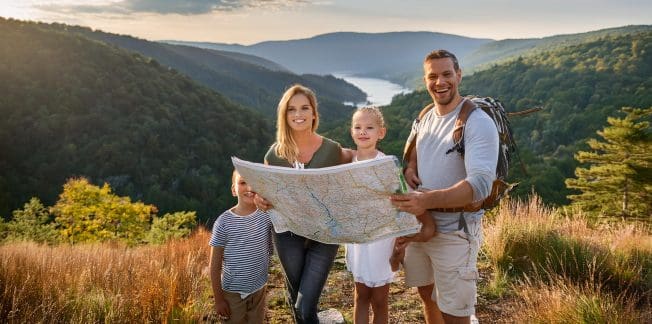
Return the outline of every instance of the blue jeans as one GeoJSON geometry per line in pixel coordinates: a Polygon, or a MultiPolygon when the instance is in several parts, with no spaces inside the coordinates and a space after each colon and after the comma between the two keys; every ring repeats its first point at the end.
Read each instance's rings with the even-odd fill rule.
{"type": "Polygon", "coordinates": [[[340,245],[332,244],[326,244],[311,240],[288,231],[274,234],[275,247],[285,274],[286,285],[295,322],[300,324],[307,323],[319,323],[317,315],[319,298],[340,245]]]}

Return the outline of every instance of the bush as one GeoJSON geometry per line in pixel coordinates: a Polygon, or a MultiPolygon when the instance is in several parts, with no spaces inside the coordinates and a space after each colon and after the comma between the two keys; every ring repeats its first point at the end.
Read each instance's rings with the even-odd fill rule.
{"type": "Polygon", "coordinates": [[[47,243],[51,244],[59,242],[59,235],[55,228],[55,224],[51,222],[51,217],[47,208],[42,205],[41,201],[37,198],[31,198],[29,202],[25,203],[24,208],[13,211],[13,216],[12,220],[4,224],[6,236],[5,239],[9,241],[33,241],[39,243],[47,243]]]}
{"type": "Polygon", "coordinates": [[[193,229],[196,225],[196,212],[176,212],[172,214],[168,213],[161,217],[155,217],[150,230],[146,239],[148,243],[157,244],[161,244],[167,242],[168,240],[188,237],[193,229]]]}

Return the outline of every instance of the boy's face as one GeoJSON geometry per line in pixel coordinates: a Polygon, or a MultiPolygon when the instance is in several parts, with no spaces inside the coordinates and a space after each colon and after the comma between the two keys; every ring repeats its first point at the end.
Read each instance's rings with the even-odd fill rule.
{"type": "Polygon", "coordinates": [[[255,194],[252,190],[248,183],[236,172],[232,186],[232,192],[233,196],[238,198],[238,203],[250,204],[254,205],[254,200],[255,194]]]}

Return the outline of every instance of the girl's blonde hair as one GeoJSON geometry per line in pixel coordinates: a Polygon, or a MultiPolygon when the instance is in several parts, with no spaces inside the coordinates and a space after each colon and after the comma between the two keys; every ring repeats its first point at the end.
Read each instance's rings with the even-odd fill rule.
{"type": "Polygon", "coordinates": [[[319,122],[318,104],[315,93],[310,89],[299,84],[295,84],[287,90],[284,93],[277,107],[277,122],[276,143],[275,152],[277,156],[291,163],[298,161],[299,151],[297,144],[292,135],[292,131],[287,122],[287,111],[289,102],[292,97],[298,94],[302,94],[306,96],[312,107],[314,116],[311,128],[312,132],[316,132],[319,122]]]}
{"type": "Polygon", "coordinates": [[[352,120],[356,114],[361,113],[368,113],[375,117],[377,122],[378,123],[380,127],[385,128],[385,123],[383,115],[379,108],[375,106],[363,106],[365,107],[360,107],[356,109],[356,110],[352,116],[352,120]]]}

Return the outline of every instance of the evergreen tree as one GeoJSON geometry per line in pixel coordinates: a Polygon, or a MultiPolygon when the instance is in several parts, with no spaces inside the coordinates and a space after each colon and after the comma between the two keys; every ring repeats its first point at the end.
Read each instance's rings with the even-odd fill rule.
{"type": "Polygon", "coordinates": [[[566,179],[567,188],[579,190],[579,194],[569,196],[573,204],[594,215],[627,217],[631,216],[642,217],[650,217],[652,210],[650,202],[652,198],[652,135],[649,128],[650,123],[648,119],[652,114],[652,107],[646,109],[630,108],[621,109],[627,114],[625,118],[608,117],[609,126],[596,133],[604,140],[590,139],[587,143],[593,151],[579,151],[574,157],[581,163],[589,164],[588,168],[578,167],[575,171],[576,178],[566,179]]]}

